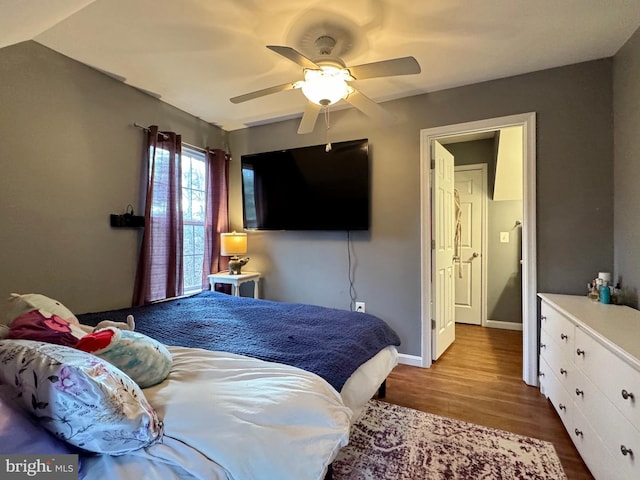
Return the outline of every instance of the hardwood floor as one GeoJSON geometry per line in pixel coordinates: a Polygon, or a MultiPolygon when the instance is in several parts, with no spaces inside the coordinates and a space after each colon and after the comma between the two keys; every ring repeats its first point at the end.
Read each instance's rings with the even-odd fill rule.
{"type": "Polygon", "coordinates": [[[593,479],[578,453],[551,404],[536,388],[526,385],[522,380],[522,332],[459,324],[456,327],[456,341],[428,370],[399,364],[388,377],[385,401],[419,410],[504,430],[548,441],[553,443],[569,480],[593,479]]]}

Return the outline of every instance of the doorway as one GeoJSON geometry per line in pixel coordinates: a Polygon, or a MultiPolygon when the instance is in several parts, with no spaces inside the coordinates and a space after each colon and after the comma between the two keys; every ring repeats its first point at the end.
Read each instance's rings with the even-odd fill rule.
{"type": "Polygon", "coordinates": [[[421,241],[422,341],[422,367],[428,367],[432,364],[433,346],[433,334],[432,325],[436,324],[432,310],[433,303],[431,277],[432,254],[431,183],[431,151],[434,141],[462,135],[480,134],[514,126],[521,126],[523,130],[523,210],[522,233],[522,317],[523,339],[523,380],[530,385],[537,386],[537,327],[535,215],[535,112],[517,115],[421,130],[421,241]]]}

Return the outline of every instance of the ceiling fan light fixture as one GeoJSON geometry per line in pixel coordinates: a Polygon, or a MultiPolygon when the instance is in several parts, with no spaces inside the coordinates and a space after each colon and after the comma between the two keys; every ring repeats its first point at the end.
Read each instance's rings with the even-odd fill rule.
{"type": "Polygon", "coordinates": [[[321,70],[305,69],[305,80],[301,88],[303,93],[309,101],[322,106],[332,105],[348,95],[350,92],[350,88],[346,82],[348,76],[348,71],[345,75],[345,70],[332,67],[322,67],[321,70]]]}

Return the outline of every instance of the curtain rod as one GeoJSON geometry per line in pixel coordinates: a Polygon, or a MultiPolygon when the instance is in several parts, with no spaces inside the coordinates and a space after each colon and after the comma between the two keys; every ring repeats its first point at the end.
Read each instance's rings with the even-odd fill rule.
{"type": "MultiPolygon", "coordinates": [[[[202,152],[206,152],[207,150],[206,148],[200,147],[186,142],[182,142],[182,144],[187,146],[188,147],[202,152]]],[[[133,126],[149,132],[150,130],[149,128],[135,122],[134,121],[133,126]]],[[[165,139],[169,137],[161,132],[157,132],[161,135],[162,135],[165,139]]]]}
{"type": "MultiPolygon", "coordinates": [[[[133,125],[135,127],[143,130],[147,132],[151,132],[149,128],[134,122],[133,125]]],[[[161,133],[163,132],[158,132],[158,134],[163,136],[163,138],[167,139],[168,137],[168,135],[161,133]]]]}

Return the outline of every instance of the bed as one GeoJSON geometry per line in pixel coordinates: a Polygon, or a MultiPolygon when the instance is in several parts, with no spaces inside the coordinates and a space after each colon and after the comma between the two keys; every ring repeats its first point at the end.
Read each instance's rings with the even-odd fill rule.
{"type": "Polygon", "coordinates": [[[220,479],[269,479],[322,480],[330,470],[330,465],[340,449],[347,444],[350,427],[397,362],[399,338],[383,321],[371,315],[321,307],[236,297],[216,292],[203,292],[193,296],[165,301],[142,307],[77,315],[81,323],[91,325],[106,320],[123,321],[128,314],[135,317],[135,330],[166,345],[173,359],[172,371],[162,383],[141,391],[163,422],[164,433],[162,441],[118,455],[80,454],[83,478],[220,479]]]}
{"type": "Polygon", "coordinates": [[[228,352],[297,367],[321,376],[337,390],[354,413],[354,421],[397,362],[397,346],[401,343],[395,332],[382,320],[372,315],[299,303],[287,303],[232,296],[213,291],[205,291],[195,295],[160,302],[145,306],[78,315],[78,320],[83,324],[94,325],[106,319],[121,321],[131,314],[135,320],[135,330],[170,345],[228,352]]]}

